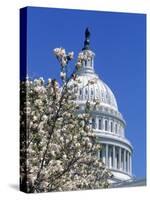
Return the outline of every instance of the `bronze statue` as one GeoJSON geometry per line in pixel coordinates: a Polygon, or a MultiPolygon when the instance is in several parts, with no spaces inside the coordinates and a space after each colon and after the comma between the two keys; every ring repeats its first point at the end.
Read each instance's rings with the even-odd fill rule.
{"type": "Polygon", "coordinates": [[[90,36],[90,33],[88,27],[87,27],[85,31],[85,36],[86,40],[89,40],[90,36]]]}
{"type": "Polygon", "coordinates": [[[90,33],[88,27],[87,27],[85,31],[85,35],[84,48],[81,50],[89,50],[90,48],[90,33]]]}

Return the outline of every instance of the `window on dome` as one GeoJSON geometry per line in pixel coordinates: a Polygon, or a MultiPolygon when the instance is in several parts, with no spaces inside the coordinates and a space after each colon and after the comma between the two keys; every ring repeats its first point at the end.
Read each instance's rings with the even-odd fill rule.
{"type": "Polygon", "coordinates": [[[88,94],[88,90],[86,88],[85,90],[85,94],[87,95],[88,94]]]}
{"type": "Polygon", "coordinates": [[[98,154],[100,156],[97,158],[102,159],[102,150],[100,150],[98,154]]]}
{"type": "Polygon", "coordinates": [[[108,122],[109,121],[105,120],[105,131],[108,131],[108,122]]]}
{"type": "Polygon", "coordinates": [[[115,125],[115,131],[117,134],[118,131],[118,127],[116,123],[115,125]]]}
{"type": "Polygon", "coordinates": [[[91,95],[93,95],[93,89],[91,89],[91,95]]]}
{"type": "Polygon", "coordinates": [[[111,122],[111,132],[113,132],[113,122],[111,122]]]}
{"type": "Polygon", "coordinates": [[[82,95],[82,89],[80,89],[80,95],[82,95]]]}
{"type": "Polygon", "coordinates": [[[99,130],[102,130],[102,121],[103,120],[99,119],[99,130]]]}
{"type": "Polygon", "coordinates": [[[92,66],[92,58],[90,61],[90,65],[92,66]]]}
{"type": "Polygon", "coordinates": [[[95,129],[96,129],[96,122],[94,118],[92,120],[92,128],[95,129]]]}

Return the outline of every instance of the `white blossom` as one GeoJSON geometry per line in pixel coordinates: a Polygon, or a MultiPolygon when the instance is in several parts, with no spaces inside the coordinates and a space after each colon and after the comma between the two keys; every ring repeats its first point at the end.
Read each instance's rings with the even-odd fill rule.
{"type": "Polygon", "coordinates": [[[66,73],[62,72],[60,72],[60,77],[63,79],[67,78],[66,77],[66,73]]]}
{"type": "Polygon", "coordinates": [[[73,59],[74,55],[74,52],[70,52],[69,51],[68,56],[70,60],[73,59]]]}
{"type": "Polygon", "coordinates": [[[48,118],[48,116],[44,115],[42,117],[43,122],[44,120],[45,122],[48,118]]]}

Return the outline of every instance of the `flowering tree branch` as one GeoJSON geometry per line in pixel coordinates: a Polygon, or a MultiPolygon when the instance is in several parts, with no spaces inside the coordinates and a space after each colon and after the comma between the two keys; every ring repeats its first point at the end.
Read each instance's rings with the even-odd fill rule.
{"type": "Polygon", "coordinates": [[[73,59],[73,52],[67,54],[63,48],[56,48],[54,51],[61,67],[61,71],[64,75],[60,74],[63,82],[62,88],[60,88],[56,80],[50,80],[50,78],[46,84],[42,78],[31,81],[29,79],[21,83],[21,90],[20,92],[21,96],[20,123],[21,129],[20,133],[21,137],[20,154],[21,163],[20,167],[21,177],[21,185],[25,187],[27,192],[43,192],[54,191],[75,190],[82,189],[103,188],[108,186],[108,179],[112,174],[106,169],[104,165],[97,157],[97,153],[101,148],[93,131],[89,122],[91,117],[90,113],[91,113],[92,106],[87,102],[84,112],[80,113],[79,107],[76,103],[76,98],[78,89],[77,78],[73,78],[77,75],[74,73],[68,78],[67,71],[68,63],[73,59]]]}

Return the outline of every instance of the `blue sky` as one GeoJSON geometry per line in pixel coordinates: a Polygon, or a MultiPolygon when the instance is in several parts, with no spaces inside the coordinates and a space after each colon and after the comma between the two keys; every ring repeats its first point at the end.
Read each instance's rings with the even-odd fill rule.
{"type": "Polygon", "coordinates": [[[101,79],[107,83],[114,93],[116,97],[120,112],[122,112],[127,124],[126,131],[126,136],[132,143],[134,149],[133,160],[133,174],[138,177],[142,177],[146,175],[146,15],[142,14],[118,13],[94,11],[68,10],[63,9],[41,8],[34,8],[30,7],[28,10],[27,34],[28,34],[27,52],[28,56],[28,73],[31,78],[42,77],[46,79],[51,78],[55,78],[59,80],[59,65],[53,54],[53,49],[57,47],[63,47],[68,51],[74,51],[75,55],[75,59],[70,66],[70,71],[72,71],[78,54],[81,50],[83,46],[85,28],[88,26],[91,32],[91,49],[96,53],[95,62],[95,70],[99,75],[101,79]]]}

